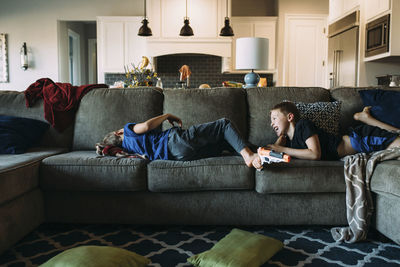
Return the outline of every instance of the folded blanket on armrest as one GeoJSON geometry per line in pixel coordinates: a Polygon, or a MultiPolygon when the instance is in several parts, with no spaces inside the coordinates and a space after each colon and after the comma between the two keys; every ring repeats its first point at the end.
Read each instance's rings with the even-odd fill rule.
{"type": "Polygon", "coordinates": [[[363,240],[367,237],[371,217],[373,213],[374,209],[370,187],[370,181],[376,165],[380,162],[387,160],[391,160],[395,159],[400,160],[400,147],[396,147],[390,149],[374,152],[370,154],[360,153],[344,157],[344,171],[346,186],[346,202],[348,227],[335,227],[331,229],[332,238],[336,241],[344,241],[347,243],[352,243],[363,240]]]}

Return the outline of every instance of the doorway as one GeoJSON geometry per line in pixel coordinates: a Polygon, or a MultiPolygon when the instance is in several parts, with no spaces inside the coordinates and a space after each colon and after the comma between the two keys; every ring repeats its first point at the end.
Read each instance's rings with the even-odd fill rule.
{"type": "Polygon", "coordinates": [[[323,87],[327,88],[328,84],[327,79],[327,37],[325,32],[327,15],[292,15],[286,14],[285,19],[285,33],[284,42],[283,65],[283,86],[310,86],[323,87]]]}
{"type": "Polygon", "coordinates": [[[76,86],[87,84],[92,84],[97,83],[97,56],[96,41],[97,37],[96,26],[96,21],[58,21],[58,58],[59,74],[58,81],[61,82],[70,83],[76,86]]]}

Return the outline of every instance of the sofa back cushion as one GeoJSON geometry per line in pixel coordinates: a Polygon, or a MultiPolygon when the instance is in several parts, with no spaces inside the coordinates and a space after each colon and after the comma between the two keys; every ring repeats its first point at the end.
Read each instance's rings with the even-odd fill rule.
{"type": "Polygon", "coordinates": [[[326,102],[330,101],[330,95],[328,90],[323,88],[317,87],[261,87],[257,88],[252,88],[246,89],[249,112],[249,141],[255,145],[260,146],[273,143],[276,141],[277,137],[270,124],[270,110],[277,104],[285,100],[310,103],[317,102],[326,102]]]}
{"type": "Polygon", "coordinates": [[[163,102],[163,95],[160,89],[141,87],[139,88],[133,88],[119,89],[115,88],[109,89],[98,89],[90,91],[81,101],[76,117],[73,141],[73,150],[94,150],[96,142],[101,142],[107,133],[113,131],[123,128],[126,123],[131,122],[142,122],[155,116],[162,114],[163,102]]]}
{"type": "MultiPolygon", "coordinates": [[[[222,118],[228,118],[236,125],[239,131],[244,138],[247,138],[247,112],[246,97],[244,89],[238,88],[214,88],[210,89],[194,89],[186,90],[168,89],[164,90],[164,113],[171,113],[182,119],[184,130],[193,125],[213,121],[222,118]]],[[[167,122],[164,122],[163,129],[167,129],[172,126],[167,122]]]]}
{"type": "Polygon", "coordinates": [[[356,88],[344,87],[342,88],[336,88],[331,90],[331,95],[333,99],[342,102],[341,111],[340,121],[339,126],[340,124],[340,129],[339,134],[343,135],[348,133],[348,127],[353,126],[360,124],[360,123],[354,120],[353,117],[354,113],[361,111],[363,109],[363,105],[362,100],[358,92],[359,89],[368,89],[366,88],[356,88]]]}
{"type": "MultiPolygon", "coordinates": [[[[0,91],[0,115],[5,115],[12,116],[21,117],[39,120],[48,123],[44,117],[44,109],[42,100],[37,101],[33,107],[27,108],[26,106],[25,97],[23,92],[13,91],[0,91]]],[[[73,131],[73,125],[69,127],[61,133],[56,130],[50,126],[44,135],[41,141],[40,145],[47,147],[60,147],[69,148],[71,147],[73,131]]]]}

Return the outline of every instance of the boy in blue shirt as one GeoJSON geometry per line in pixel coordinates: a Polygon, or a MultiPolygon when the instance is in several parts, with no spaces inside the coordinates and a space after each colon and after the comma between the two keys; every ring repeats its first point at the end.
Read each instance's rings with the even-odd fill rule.
{"type": "Polygon", "coordinates": [[[184,161],[216,156],[219,156],[223,150],[229,149],[233,149],[241,155],[248,167],[252,167],[252,162],[258,155],[252,152],[238,132],[236,128],[230,120],[224,118],[211,122],[192,126],[185,130],[182,129],[182,123],[181,119],[171,114],[164,114],[140,123],[127,123],[124,128],[107,134],[103,141],[103,145],[112,145],[122,147],[126,152],[144,155],[150,160],[155,160],[159,159],[164,160],[180,160],[184,161]],[[165,131],[159,130],[159,127],[165,119],[175,127],[173,127],[165,131]],[[174,126],[176,122],[180,127],[174,126]]]}
{"type": "MultiPolygon", "coordinates": [[[[354,119],[366,123],[356,127],[350,131],[349,135],[337,136],[327,133],[314,125],[311,121],[300,119],[300,114],[295,104],[291,102],[283,102],[276,105],[270,112],[271,120],[271,124],[278,137],[277,141],[273,144],[267,145],[268,148],[278,152],[283,152],[293,157],[301,159],[321,160],[336,160],[345,156],[362,152],[367,153],[390,148],[400,146],[400,139],[399,135],[391,131],[399,131],[399,129],[378,120],[371,116],[369,111],[371,107],[365,107],[362,112],[354,114],[354,119]]],[[[253,166],[258,169],[262,169],[261,160],[256,157],[253,162],[253,166]]]]}

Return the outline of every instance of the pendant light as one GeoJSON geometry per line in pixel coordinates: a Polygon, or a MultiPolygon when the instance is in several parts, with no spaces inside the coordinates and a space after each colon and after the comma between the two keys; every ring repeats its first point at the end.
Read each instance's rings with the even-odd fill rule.
{"type": "Polygon", "coordinates": [[[228,1],[230,0],[226,0],[226,15],[224,23],[226,25],[221,29],[220,34],[220,36],[228,37],[229,36],[234,36],[233,30],[229,24],[230,24],[230,21],[228,15],[228,1]]]}
{"type": "Polygon", "coordinates": [[[138,34],[140,36],[152,36],[152,32],[150,28],[148,26],[148,21],[146,15],[146,0],[144,0],[144,19],[142,20],[142,24],[143,24],[140,28],[138,34]]]}
{"type": "Polygon", "coordinates": [[[186,1],[186,16],[184,18],[184,26],[181,28],[180,33],[179,35],[182,36],[192,36],[194,35],[193,32],[192,28],[189,25],[189,19],[187,15],[187,0],[186,1]]]}

